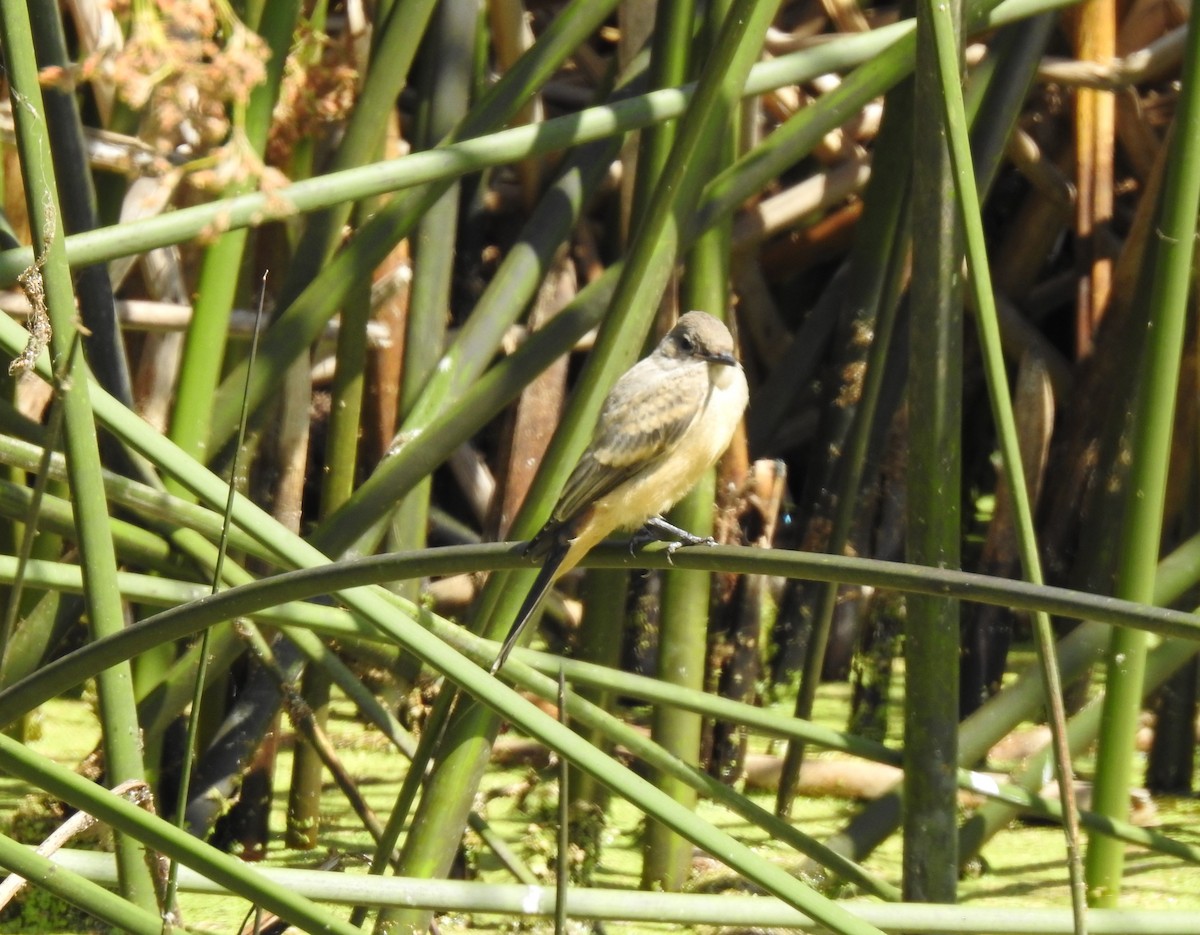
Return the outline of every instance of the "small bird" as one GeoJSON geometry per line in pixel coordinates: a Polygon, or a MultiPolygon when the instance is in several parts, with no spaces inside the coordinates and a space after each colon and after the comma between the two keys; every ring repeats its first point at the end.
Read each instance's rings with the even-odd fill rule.
{"type": "Polygon", "coordinates": [[[707,313],[693,310],[683,315],[650,355],[636,363],[618,380],[603,403],[593,437],[570,476],[550,519],[530,543],[526,553],[546,558],[491,669],[493,674],[501,667],[551,584],[574,567],[593,546],[615,531],[644,528],[648,539],[671,537],[678,544],[712,543],[669,524],[660,515],[681,499],[726,450],[748,402],[748,390],[744,373],[734,354],[734,341],[725,324],[707,313]]]}

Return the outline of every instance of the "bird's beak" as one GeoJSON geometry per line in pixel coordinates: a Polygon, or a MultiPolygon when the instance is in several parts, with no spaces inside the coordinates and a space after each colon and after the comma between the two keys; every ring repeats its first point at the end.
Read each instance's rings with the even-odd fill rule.
{"type": "Polygon", "coordinates": [[[712,354],[706,355],[705,359],[712,363],[720,364],[730,366],[737,366],[738,362],[732,354],[726,353],[712,354]]]}

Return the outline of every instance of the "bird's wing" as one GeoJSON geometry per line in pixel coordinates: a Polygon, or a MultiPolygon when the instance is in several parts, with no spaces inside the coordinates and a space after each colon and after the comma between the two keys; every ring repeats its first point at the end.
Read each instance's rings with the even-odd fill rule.
{"type": "Polygon", "coordinates": [[[707,368],[701,366],[667,370],[647,366],[651,361],[645,359],[619,380],[603,406],[594,437],[567,482],[552,516],[561,523],[568,522],[598,499],[611,492],[634,475],[652,467],[671,450],[702,410],[707,396],[708,382],[707,368]]]}

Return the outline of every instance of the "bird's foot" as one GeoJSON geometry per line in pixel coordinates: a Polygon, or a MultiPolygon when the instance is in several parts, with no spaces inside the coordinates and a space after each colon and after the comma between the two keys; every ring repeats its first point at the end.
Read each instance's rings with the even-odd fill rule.
{"type": "Polygon", "coordinates": [[[701,537],[670,523],[661,517],[653,517],[641,528],[634,533],[630,540],[630,554],[652,542],[665,542],[668,559],[678,549],[686,546],[717,545],[716,540],[710,536],[701,537]]]}

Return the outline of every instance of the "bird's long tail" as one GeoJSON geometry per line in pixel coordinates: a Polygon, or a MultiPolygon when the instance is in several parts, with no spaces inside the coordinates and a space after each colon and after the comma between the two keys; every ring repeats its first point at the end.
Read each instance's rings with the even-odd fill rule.
{"type": "Polygon", "coordinates": [[[552,545],[538,574],[529,590],[496,658],[489,670],[493,675],[501,668],[518,641],[523,631],[549,589],[561,572],[568,570],[562,567],[570,549],[570,543],[560,540],[552,545]]]}

